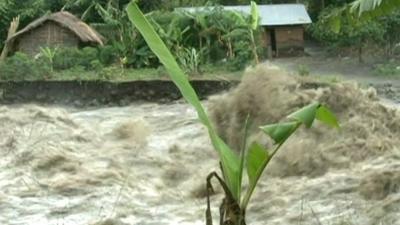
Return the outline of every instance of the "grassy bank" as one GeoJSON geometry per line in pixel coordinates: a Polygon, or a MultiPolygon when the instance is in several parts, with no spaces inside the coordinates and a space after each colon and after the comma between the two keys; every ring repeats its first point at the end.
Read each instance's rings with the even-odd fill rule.
{"type": "MultiPolygon", "coordinates": [[[[86,81],[90,81],[97,80],[119,82],[141,80],[169,80],[169,77],[163,68],[152,68],[130,69],[112,66],[110,67],[105,67],[99,70],[87,70],[79,68],[73,68],[66,70],[54,71],[44,76],[32,76],[29,74],[23,77],[19,77],[16,79],[0,79],[0,81],[19,81],[24,80],[33,81],[37,80],[60,81],[71,81],[75,80],[86,81]]],[[[243,71],[233,71],[233,72],[223,68],[210,67],[196,74],[190,74],[189,79],[194,80],[237,80],[241,78],[243,71]]]]}
{"type": "MultiPolygon", "coordinates": [[[[147,80],[161,79],[162,80],[169,80],[169,76],[168,76],[163,68],[124,69],[119,67],[107,67],[100,70],[92,70],[90,71],[86,70],[72,69],[55,72],[45,80],[57,80],[61,81],[66,80],[95,80],[122,81],[147,80]]],[[[198,74],[191,74],[189,78],[191,79],[220,80],[232,80],[240,79],[243,71],[238,71],[232,72],[222,68],[212,67],[205,70],[198,74]]]]}
{"type": "MultiPolygon", "coordinates": [[[[0,61],[0,81],[29,81],[54,80],[58,81],[73,80],[89,80],[124,81],[163,79],[168,79],[165,69],[161,66],[153,66],[149,65],[140,67],[132,67],[128,66],[123,62],[103,63],[99,60],[95,58],[97,53],[91,48],[85,48],[82,50],[67,49],[63,51],[58,50],[61,56],[50,59],[39,55],[33,58],[25,54],[17,52],[12,56],[5,59],[4,61],[0,61]],[[65,53],[68,57],[64,57],[65,53]]],[[[195,66],[195,68],[189,67],[185,69],[190,79],[235,79],[240,78],[243,68],[238,68],[229,63],[223,62],[216,62],[212,64],[210,63],[195,66]]]]}

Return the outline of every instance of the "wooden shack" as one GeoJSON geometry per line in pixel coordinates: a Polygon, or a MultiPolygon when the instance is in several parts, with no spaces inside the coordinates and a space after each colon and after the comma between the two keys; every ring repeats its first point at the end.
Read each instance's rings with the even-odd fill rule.
{"type": "Polygon", "coordinates": [[[91,27],[70,13],[65,11],[63,11],[44,16],[30,23],[24,28],[13,35],[6,41],[11,44],[11,51],[20,51],[29,55],[33,56],[40,52],[40,47],[79,47],[87,45],[103,45],[103,37],[99,34],[91,27]]]}
{"type": "Polygon", "coordinates": [[[268,48],[273,56],[293,56],[301,54],[304,52],[304,25],[311,23],[311,19],[306,10],[305,6],[301,4],[278,4],[274,5],[263,5],[259,6],[261,20],[259,25],[263,27],[264,33],[264,47],[268,48]]]}
{"type": "MultiPolygon", "coordinates": [[[[270,4],[268,5],[258,5],[260,17],[259,25],[263,28],[263,33],[262,44],[269,53],[269,54],[276,57],[281,56],[295,56],[304,53],[304,25],[309,24],[312,22],[310,17],[306,10],[305,6],[302,4],[270,4]]],[[[223,6],[223,10],[228,10],[237,11],[246,14],[251,14],[251,7],[247,4],[242,6],[223,6]]],[[[211,7],[194,7],[192,8],[181,8],[181,9],[194,13],[208,9],[211,7]]]]}

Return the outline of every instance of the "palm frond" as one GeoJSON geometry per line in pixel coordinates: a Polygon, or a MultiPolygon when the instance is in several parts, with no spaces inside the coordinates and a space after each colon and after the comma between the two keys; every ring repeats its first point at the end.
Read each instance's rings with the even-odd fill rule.
{"type": "Polygon", "coordinates": [[[396,9],[400,8],[400,0],[355,0],[350,6],[350,12],[353,13],[357,14],[360,18],[367,18],[376,17],[389,14],[390,13],[396,9]]]}
{"type": "Polygon", "coordinates": [[[332,31],[336,33],[340,32],[341,28],[342,18],[348,18],[348,20],[354,24],[358,24],[367,22],[372,19],[382,16],[388,15],[397,9],[400,9],[400,0],[356,0],[351,3],[339,9],[334,11],[324,19],[328,20],[327,21],[332,31]]]}

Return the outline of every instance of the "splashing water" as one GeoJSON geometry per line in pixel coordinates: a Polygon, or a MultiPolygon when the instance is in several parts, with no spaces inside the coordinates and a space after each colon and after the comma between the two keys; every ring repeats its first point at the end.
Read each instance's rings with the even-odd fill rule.
{"type": "MultiPolygon", "coordinates": [[[[28,105],[0,106],[0,224],[42,225],[59,224],[83,225],[92,224],[133,224],[148,225],[204,224],[204,182],[207,174],[218,169],[217,157],[210,144],[205,130],[197,121],[195,112],[186,104],[177,102],[164,105],[145,103],[124,107],[79,109],[64,107],[28,105]]],[[[303,88],[302,81],[273,70],[260,68],[254,72],[258,77],[248,76],[240,86],[230,94],[217,97],[205,103],[213,114],[220,132],[230,144],[235,144],[244,111],[252,110],[255,124],[279,121],[283,116],[313,99],[326,103],[339,117],[342,127],[341,133],[320,127],[297,134],[288,142],[262,179],[249,208],[248,224],[395,224],[400,224],[400,176],[400,156],[399,152],[400,118],[397,110],[382,105],[371,91],[362,91],[356,86],[348,84],[338,84],[316,88],[303,88]],[[259,76],[260,69],[265,76],[259,76]]],[[[215,216],[222,196],[220,192],[213,197],[215,216]]],[[[258,134],[254,133],[254,138],[259,140],[258,134]]]]}

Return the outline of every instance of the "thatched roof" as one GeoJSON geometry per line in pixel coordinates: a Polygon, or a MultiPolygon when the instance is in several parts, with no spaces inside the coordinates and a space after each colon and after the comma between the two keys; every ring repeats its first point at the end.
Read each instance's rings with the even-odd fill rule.
{"type": "Polygon", "coordinates": [[[24,28],[16,33],[7,40],[7,42],[15,39],[21,35],[26,33],[40,26],[48,21],[53,21],[61,26],[66,28],[72,32],[83,42],[91,42],[103,45],[103,40],[104,38],[91,27],[70,13],[65,11],[55,13],[48,15],[46,15],[34,21],[29,24],[24,28]]]}

